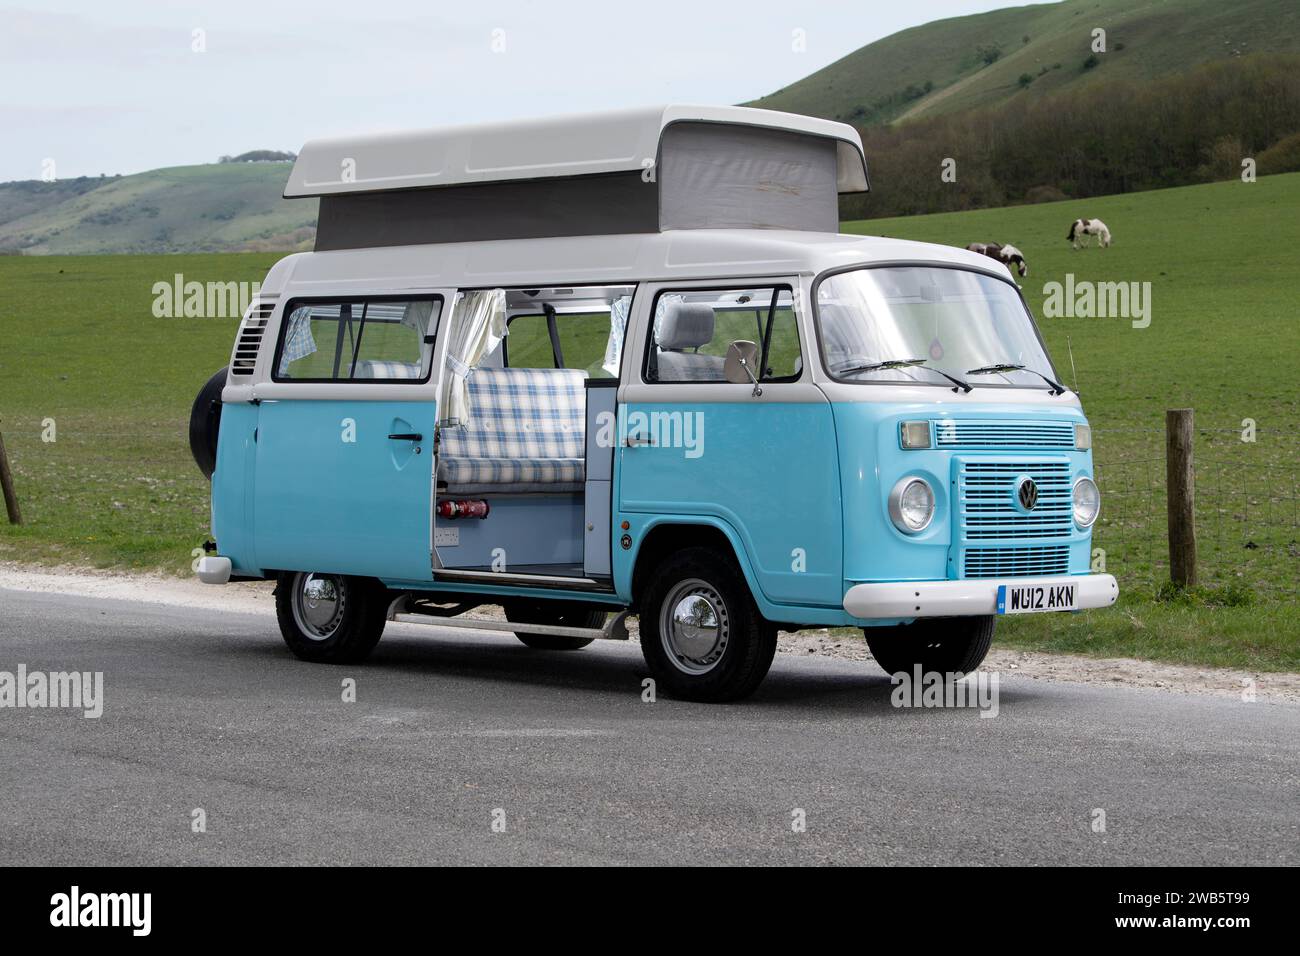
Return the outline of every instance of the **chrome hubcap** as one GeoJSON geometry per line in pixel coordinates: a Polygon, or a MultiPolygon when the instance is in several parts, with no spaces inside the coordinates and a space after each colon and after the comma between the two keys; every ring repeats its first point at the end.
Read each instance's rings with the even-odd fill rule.
{"type": "Polygon", "coordinates": [[[312,640],[324,641],[336,632],[341,622],[345,605],[345,590],[342,580],[338,576],[300,573],[295,576],[292,606],[296,623],[305,636],[312,640]]]}
{"type": "Polygon", "coordinates": [[[726,606],[717,591],[704,580],[689,579],[674,586],[663,603],[660,618],[660,634],[670,658],[680,670],[695,675],[707,673],[721,660],[729,638],[729,617],[726,606]]]}

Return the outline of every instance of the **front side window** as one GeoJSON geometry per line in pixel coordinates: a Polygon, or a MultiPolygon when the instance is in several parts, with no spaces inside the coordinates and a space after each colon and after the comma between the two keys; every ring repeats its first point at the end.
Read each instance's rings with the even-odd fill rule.
{"type": "Polygon", "coordinates": [[[436,331],[441,299],[432,297],[420,299],[359,299],[343,301],[291,302],[285,310],[273,379],[277,381],[318,382],[347,381],[418,382],[428,381],[432,351],[432,336],[436,331]]]}
{"type": "Polygon", "coordinates": [[[826,371],[837,380],[862,383],[892,382],[953,387],[941,372],[978,386],[1048,387],[1041,376],[1056,377],[1029,313],[1011,284],[975,271],[943,267],[900,266],[865,268],[829,275],[819,282],[815,296],[818,332],[826,371]]]}
{"type": "Polygon", "coordinates": [[[725,357],[732,342],[751,342],[760,349],[763,382],[795,381],[802,372],[802,358],[790,288],[769,286],[710,290],[670,290],[659,293],[654,306],[654,319],[645,361],[645,381],[661,383],[725,382],[725,357]]]}

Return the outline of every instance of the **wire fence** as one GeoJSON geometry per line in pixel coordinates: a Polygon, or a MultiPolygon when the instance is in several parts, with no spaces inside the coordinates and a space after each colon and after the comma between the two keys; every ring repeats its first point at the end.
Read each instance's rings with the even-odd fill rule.
{"type": "MultiPolygon", "coordinates": [[[[1194,446],[1195,480],[1195,510],[1200,582],[1207,585],[1247,587],[1262,600],[1296,602],[1300,594],[1300,444],[1290,437],[1260,432],[1248,436],[1242,429],[1197,429],[1194,446]]],[[[1158,428],[1094,429],[1094,462],[1103,505],[1094,533],[1094,549],[1101,549],[1106,569],[1125,585],[1153,590],[1170,579],[1166,485],[1165,432],[1158,428]]]]}

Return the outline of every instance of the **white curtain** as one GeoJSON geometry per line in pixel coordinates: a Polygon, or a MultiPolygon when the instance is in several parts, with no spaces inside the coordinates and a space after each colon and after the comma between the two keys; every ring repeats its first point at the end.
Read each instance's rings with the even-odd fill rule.
{"type": "Polygon", "coordinates": [[[611,304],[611,326],[604,360],[602,365],[603,369],[615,377],[619,377],[622,351],[631,300],[631,296],[621,296],[611,304]]]}
{"type": "Polygon", "coordinates": [[[497,347],[506,333],[506,302],[504,289],[493,289],[458,294],[449,322],[444,325],[450,337],[447,348],[439,417],[444,424],[466,423],[469,419],[468,377],[483,358],[497,347]]]}
{"type": "Polygon", "coordinates": [[[402,313],[400,324],[415,331],[422,342],[428,331],[430,322],[433,312],[434,300],[416,300],[402,304],[402,313]]]}

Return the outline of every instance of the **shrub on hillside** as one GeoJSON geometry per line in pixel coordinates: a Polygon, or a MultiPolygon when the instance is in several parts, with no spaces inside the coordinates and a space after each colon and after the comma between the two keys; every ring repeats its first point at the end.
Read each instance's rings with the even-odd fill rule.
{"type": "Polygon", "coordinates": [[[268,150],[253,150],[234,156],[222,155],[218,162],[222,164],[233,163],[264,162],[279,162],[292,161],[296,159],[296,154],[292,152],[268,150]]]}
{"type": "Polygon", "coordinates": [[[948,211],[1004,205],[1040,187],[1053,186],[1071,199],[1190,184],[1240,173],[1242,157],[1256,156],[1261,175],[1300,168],[1300,55],[1261,54],[1209,63],[1181,75],[1144,83],[1101,78],[1086,88],[1016,100],[1001,106],[861,130],[866,155],[871,166],[872,193],[844,198],[841,212],[846,219],[948,211]],[[940,163],[948,156],[958,159],[957,183],[940,182],[940,163]]]}
{"type": "Polygon", "coordinates": [[[1054,185],[1038,185],[1027,190],[1024,197],[1026,203],[1033,204],[1064,201],[1072,197],[1054,185]]]}
{"type": "Polygon", "coordinates": [[[1284,137],[1268,148],[1260,152],[1255,158],[1257,162],[1257,172],[1262,175],[1287,172],[1300,171],[1300,131],[1284,137]]]}
{"type": "Polygon", "coordinates": [[[1217,138],[1207,147],[1205,162],[1197,169],[1197,178],[1205,182],[1235,179],[1241,172],[1241,163],[1246,154],[1240,137],[1231,135],[1217,138]]]}

